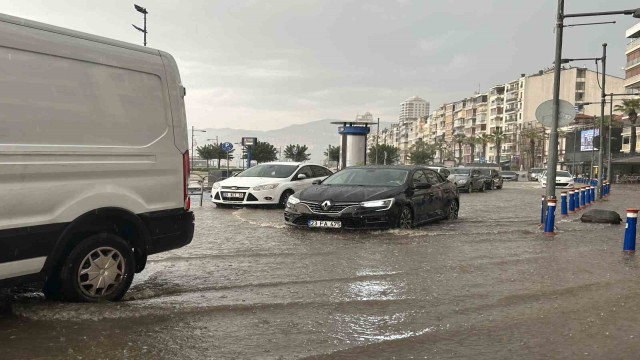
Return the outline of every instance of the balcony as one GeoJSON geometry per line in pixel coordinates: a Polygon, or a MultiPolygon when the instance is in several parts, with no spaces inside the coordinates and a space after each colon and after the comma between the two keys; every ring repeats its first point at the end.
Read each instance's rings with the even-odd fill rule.
{"type": "Polygon", "coordinates": [[[624,86],[628,88],[631,87],[631,88],[635,88],[640,87],[640,74],[636,75],[631,77],[632,78],[625,79],[624,86]]]}
{"type": "Polygon", "coordinates": [[[636,65],[640,63],[640,58],[637,58],[627,62],[626,64],[626,68],[627,70],[636,65]]]}
{"type": "Polygon", "coordinates": [[[635,48],[640,47],[640,38],[637,38],[627,44],[626,49],[626,53],[633,51],[635,48]]]}

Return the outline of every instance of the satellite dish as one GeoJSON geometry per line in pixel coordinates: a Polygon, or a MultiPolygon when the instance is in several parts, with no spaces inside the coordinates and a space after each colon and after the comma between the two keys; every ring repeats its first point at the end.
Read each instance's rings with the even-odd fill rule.
{"type": "MultiPolygon", "coordinates": [[[[576,115],[576,111],[574,105],[564,100],[559,100],[558,127],[563,127],[568,125],[574,120],[576,115]]],[[[553,110],[553,100],[547,100],[538,106],[535,113],[536,119],[546,127],[551,127],[553,110]]]]}

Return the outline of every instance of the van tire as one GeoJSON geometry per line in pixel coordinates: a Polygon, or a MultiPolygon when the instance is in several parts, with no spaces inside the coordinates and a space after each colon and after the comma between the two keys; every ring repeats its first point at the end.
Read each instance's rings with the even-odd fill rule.
{"type": "Polygon", "coordinates": [[[64,299],[70,301],[88,302],[109,301],[118,301],[124,296],[131,284],[135,271],[135,263],[131,246],[121,238],[111,233],[100,233],[88,237],[76,245],[66,259],[60,271],[60,279],[61,291],[64,299]],[[112,284],[102,289],[89,285],[82,286],[80,282],[81,277],[79,274],[81,266],[88,270],[92,268],[102,270],[95,276],[104,276],[105,281],[112,284]],[[114,276],[113,272],[109,275],[110,270],[120,273],[114,276]],[[93,260],[99,260],[96,264],[93,260]]]}

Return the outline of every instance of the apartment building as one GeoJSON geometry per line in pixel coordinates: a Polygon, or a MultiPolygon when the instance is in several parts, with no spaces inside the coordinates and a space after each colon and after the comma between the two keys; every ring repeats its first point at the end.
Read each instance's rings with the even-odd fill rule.
{"type": "MultiPolygon", "coordinates": [[[[626,30],[625,36],[630,40],[626,47],[625,53],[627,61],[625,68],[625,81],[624,79],[625,92],[632,94],[640,93],[640,23],[639,23],[626,30]]],[[[631,126],[624,126],[622,134],[623,142],[621,151],[624,153],[630,153],[630,144],[631,126]]],[[[640,153],[640,142],[636,141],[636,153],[640,153]]],[[[625,119],[627,118],[625,114],[625,119]]]]}
{"type": "Polygon", "coordinates": [[[428,115],[430,110],[430,104],[425,100],[417,96],[414,96],[409,98],[400,104],[400,109],[398,125],[398,133],[397,142],[393,145],[399,147],[400,161],[403,164],[408,164],[411,148],[418,138],[417,134],[420,127],[418,121],[420,118],[428,115]]]}

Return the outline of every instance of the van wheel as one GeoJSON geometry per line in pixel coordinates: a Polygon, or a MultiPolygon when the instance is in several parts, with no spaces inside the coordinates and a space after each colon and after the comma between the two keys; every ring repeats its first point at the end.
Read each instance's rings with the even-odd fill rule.
{"type": "Polygon", "coordinates": [[[278,205],[281,208],[285,208],[288,200],[289,198],[293,193],[293,191],[289,190],[287,190],[283,192],[280,198],[278,205]]]}
{"type": "Polygon", "coordinates": [[[121,299],[129,288],[133,279],[135,266],[131,246],[119,237],[109,233],[102,233],[89,237],[78,244],[71,252],[65,261],[60,273],[60,279],[63,295],[66,300],[73,301],[95,302],[100,301],[117,301],[121,299]]]}

